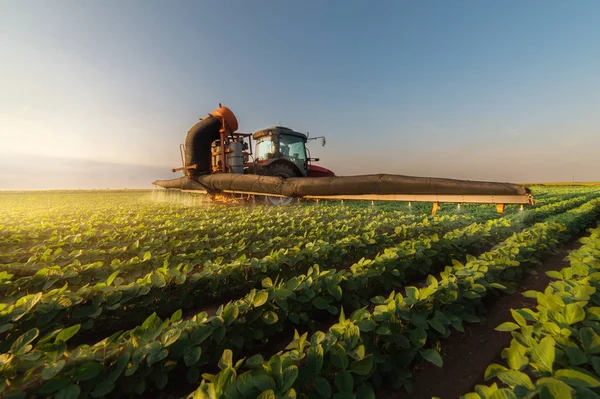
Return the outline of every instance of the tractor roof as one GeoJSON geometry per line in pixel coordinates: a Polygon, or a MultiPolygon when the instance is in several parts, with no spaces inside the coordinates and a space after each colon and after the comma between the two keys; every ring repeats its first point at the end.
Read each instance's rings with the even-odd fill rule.
{"type": "Polygon", "coordinates": [[[276,134],[283,134],[295,136],[300,137],[305,140],[307,139],[307,136],[304,134],[285,127],[279,126],[273,126],[257,131],[253,134],[253,138],[256,139],[269,135],[276,134]]]}

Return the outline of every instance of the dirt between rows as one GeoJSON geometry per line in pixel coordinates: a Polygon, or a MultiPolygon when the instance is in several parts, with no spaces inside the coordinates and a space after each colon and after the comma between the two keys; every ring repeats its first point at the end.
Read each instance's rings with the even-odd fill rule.
{"type": "Polygon", "coordinates": [[[484,372],[491,363],[504,363],[500,352],[510,344],[512,337],[510,333],[496,331],[495,328],[500,324],[507,321],[514,321],[509,310],[536,306],[536,301],[521,294],[528,290],[543,291],[551,279],[544,273],[553,270],[559,270],[570,265],[565,259],[567,252],[580,247],[579,238],[589,235],[586,230],[575,236],[555,255],[546,259],[536,270],[538,275],[528,275],[522,283],[518,291],[513,294],[500,296],[487,306],[487,321],[483,324],[465,324],[465,332],[453,331],[450,337],[442,341],[442,351],[443,367],[439,368],[430,363],[420,365],[412,369],[413,379],[413,392],[409,394],[403,391],[384,388],[375,393],[377,398],[386,399],[428,398],[437,397],[446,399],[459,397],[474,390],[475,385],[484,384],[484,372]]]}

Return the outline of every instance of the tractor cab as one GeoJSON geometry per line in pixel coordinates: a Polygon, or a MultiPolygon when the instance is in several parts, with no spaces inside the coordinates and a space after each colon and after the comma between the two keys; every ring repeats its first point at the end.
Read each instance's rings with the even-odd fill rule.
{"type": "Polygon", "coordinates": [[[285,177],[330,176],[334,176],[333,172],[317,166],[311,165],[311,162],[319,161],[319,159],[310,157],[310,153],[306,147],[307,140],[322,138],[322,145],[324,146],[326,142],[324,137],[309,138],[306,134],[300,133],[284,127],[274,126],[269,128],[258,131],[254,133],[253,137],[256,142],[254,156],[254,167],[255,173],[260,174],[285,177]]]}

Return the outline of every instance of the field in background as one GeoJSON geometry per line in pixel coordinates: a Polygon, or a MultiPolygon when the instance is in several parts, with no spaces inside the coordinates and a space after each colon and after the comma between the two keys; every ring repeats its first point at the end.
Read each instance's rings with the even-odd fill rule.
{"type": "Polygon", "coordinates": [[[532,187],[555,186],[600,186],[600,182],[548,182],[544,183],[519,183],[528,187],[532,187]]]}
{"type": "MultiPolygon", "coordinates": [[[[0,397],[11,394],[44,397],[124,397],[273,398],[278,397],[347,398],[392,397],[398,393],[421,389],[414,377],[427,365],[449,372],[459,366],[446,363],[449,342],[476,324],[493,331],[496,325],[484,324],[491,305],[520,294],[530,276],[544,269],[544,262],[599,222],[600,190],[596,182],[564,187],[532,184],[536,207],[507,206],[506,214],[497,214],[494,205],[444,204],[436,216],[430,216],[431,204],[348,202],[342,203],[308,202],[288,207],[203,205],[187,197],[166,196],[163,191],[123,190],[0,193],[0,397]]],[[[476,377],[460,393],[467,394],[485,375],[497,383],[474,391],[467,398],[504,397],[521,397],[549,391],[556,397],[598,394],[598,305],[595,290],[600,278],[584,278],[600,267],[600,238],[597,230],[571,258],[572,265],[551,275],[557,294],[529,294],[552,313],[539,316],[535,307],[512,313],[513,320],[500,326],[503,331],[519,331],[524,338],[511,345],[503,364],[469,371],[476,377]]]]}

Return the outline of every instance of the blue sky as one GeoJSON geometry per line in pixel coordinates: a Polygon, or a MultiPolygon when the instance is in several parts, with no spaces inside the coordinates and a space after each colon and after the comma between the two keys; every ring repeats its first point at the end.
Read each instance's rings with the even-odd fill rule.
{"type": "Polygon", "coordinates": [[[27,168],[29,160],[44,159],[44,188],[95,187],[97,176],[111,169],[115,180],[102,176],[102,185],[147,187],[150,172],[158,178],[172,177],[169,168],[180,164],[178,148],[190,126],[221,103],[232,108],[240,123],[240,130],[251,132],[275,123],[329,138],[327,147],[313,146],[313,155],[339,174],[384,173],[510,181],[600,180],[600,23],[600,1],[379,1],[176,1],[28,2],[7,0],[0,7],[0,188],[37,188],[35,169],[27,168]],[[77,166],[77,178],[62,166],[67,162],[77,166]],[[110,162],[110,169],[93,166],[110,162]]]}

